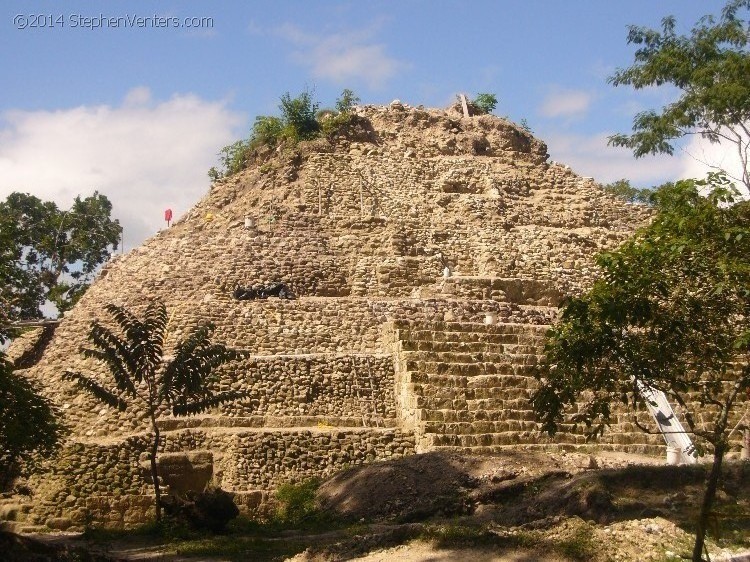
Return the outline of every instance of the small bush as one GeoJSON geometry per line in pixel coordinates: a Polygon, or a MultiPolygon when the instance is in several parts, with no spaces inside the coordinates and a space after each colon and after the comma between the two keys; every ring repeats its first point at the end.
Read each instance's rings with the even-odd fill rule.
{"type": "Polygon", "coordinates": [[[496,95],[491,93],[480,93],[470,102],[481,111],[486,114],[491,113],[496,107],[498,103],[496,95]]]}
{"type": "Polygon", "coordinates": [[[275,146],[281,138],[284,130],[284,123],[278,117],[268,116],[257,116],[253,126],[251,138],[251,144],[254,146],[259,144],[263,144],[271,146],[275,146]]]}
{"type": "Polygon", "coordinates": [[[214,166],[209,170],[208,175],[212,180],[216,180],[226,176],[232,175],[242,170],[247,167],[249,159],[250,145],[250,141],[244,140],[239,140],[234,143],[223,147],[218,154],[222,168],[218,171],[214,166]]]}
{"type": "Polygon", "coordinates": [[[284,484],[279,487],[276,493],[276,497],[280,504],[277,510],[276,516],[278,523],[289,525],[298,525],[308,520],[314,519],[318,515],[318,510],[316,500],[316,493],[319,486],[319,482],[316,478],[297,484],[284,484]]]}
{"type": "Polygon", "coordinates": [[[313,139],[321,128],[316,118],[316,113],[319,107],[318,103],[313,102],[311,94],[305,91],[295,98],[292,98],[288,92],[281,97],[279,108],[282,113],[282,119],[285,126],[285,133],[289,135],[291,139],[295,141],[313,139]]]}
{"type": "Polygon", "coordinates": [[[354,106],[360,103],[360,98],[351,90],[347,88],[343,90],[341,95],[336,101],[336,110],[340,113],[344,114],[346,113],[350,113],[354,106]]]}

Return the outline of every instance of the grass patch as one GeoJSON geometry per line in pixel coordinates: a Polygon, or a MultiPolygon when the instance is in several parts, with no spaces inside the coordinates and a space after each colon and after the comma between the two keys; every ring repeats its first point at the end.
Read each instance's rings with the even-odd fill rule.
{"type": "Polygon", "coordinates": [[[541,544],[540,539],[530,532],[495,533],[482,526],[451,524],[443,524],[434,526],[427,526],[421,531],[418,538],[427,541],[431,541],[440,548],[490,547],[504,549],[535,549],[541,544]]]}
{"type": "Polygon", "coordinates": [[[180,542],[169,546],[179,555],[193,557],[222,557],[234,561],[244,561],[249,560],[261,562],[269,562],[286,558],[303,551],[308,547],[307,543],[301,539],[273,539],[257,537],[235,536],[216,536],[180,542]]]}
{"type": "Polygon", "coordinates": [[[556,545],[556,550],[565,556],[577,561],[583,562],[594,559],[596,555],[596,546],[593,539],[593,534],[589,528],[582,526],[577,528],[571,536],[561,539],[556,545]]]}

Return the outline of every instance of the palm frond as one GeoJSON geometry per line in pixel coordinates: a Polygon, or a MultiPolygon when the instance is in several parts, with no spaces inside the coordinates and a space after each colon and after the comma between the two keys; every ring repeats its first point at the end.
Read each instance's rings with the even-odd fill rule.
{"type": "Polygon", "coordinates": [[[242,398],[249,397],[248,391],[225,391],[210,395],[200,399],[189,401],[181,401],[173,405],[172,411],[174,416],[184,416],[202,413],[209,409],[224,403],[230,402],[242,398]]]}
{"type": "Polygon", "coordinates": [[[105,306],[105,308],[116,322],[129,341],[133,342],[140,340],[144,332],[144,327],[142,322],[132,313],[120,306],[110,303],[105,306]]]}
{"type": "Polygon", "coordinates": [[[143,323],[145,331],[148,336],[142,346],[143,359],[148,366],[151,372],[155,371],[162,361],[164,340],[168,319],[166,308],[162,302],[157,300],[152,302],[148,305],[143,323]]]}
{"type": "Polygon", "coordinates": [[[182,395],[193,397],[202,395],[210,383],[214,372],[219,367],[240,358],[242,354],[221,344],[213,344],[206,339],[196,346],[190,345],[189,350],[180,348],[174,358],[165,371],[163,388],[164,393],[175,398],[182,395]]]}
{"type": "Polygon", "coordinates": [[[130,373],[125,369],[122,362],[118,356],[99,349],[81,348],[81,352],[85,357],[95,359],[105,364],[113,375],[117,388],[121,392],[125,392],[132,397],[136,396],[137,392],[130,373]]]}
{"type": "MultiPolygon", "coordinates": [[[[123,370],[127,371],[134,382],[140,382],[140,375],[137,360],[130,345],[108,329],[93,321],[90,329],[89,336],[89,340],[101,351],[117,360],[123,370]]],[[[106,361],[108,365],[110,361],[106,361]]]]}
{"type": "Polygon", "coordinates": [[[127,404],[113,392],[105,388],[92,379],[77,372],[69,371],[63,373],[63,379],[75,382],[79,388],[89,393],[102,402],[111,407],[116,408],[120,411],[125,411],[127,404]]]}

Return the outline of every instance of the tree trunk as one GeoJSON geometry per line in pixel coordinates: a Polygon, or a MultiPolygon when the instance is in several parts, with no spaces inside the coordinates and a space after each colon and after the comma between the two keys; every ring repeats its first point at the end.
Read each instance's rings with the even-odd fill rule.
{"type": "Polygon", "coordinates": [[[692,559],[693,562],[700,562],[703,560],[702,555],[704,549],[705,537],[709,515],[714,501],[722,464],[723,458],[725,451],[725,444],[720,442],[715,447],[713,462],[707,485],[702,504],[696,531],[696,537],[692,559]]]}
{"type": "Polygon", "coordinates": [[[152,444],[150,457],[151,473],[154,488],[155,496],[156,522],[159,523],[161,520],[161,513],[162,509],[160,491],[159,479],[157,465],[157,456],[160,434],[157,426],[155,417],[152,412],[151,418],[154,435],[152,444]]]}

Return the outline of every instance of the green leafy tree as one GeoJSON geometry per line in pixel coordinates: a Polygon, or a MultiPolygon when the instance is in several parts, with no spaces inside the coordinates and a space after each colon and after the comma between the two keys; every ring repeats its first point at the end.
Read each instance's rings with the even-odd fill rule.
{"type": "Polygon", "coordinates": [[[312,100],[312,95],[308,92],[304,92],[293,99],[287,91],[281,98],[279,108],[282,114],[281,118],[285,127],[286,135],[294,141],[307,140],[316,137],[320,129],[320,125],[316,118],[316,113],[320,105],[312,100]]]}
{"type": "MultiPolygon", "coordinates": [[[[688,135],[700,135],[712,142],[721,142],[733,147],[741,162],[742,170],[734,179],[750,190],[750,171],[748,167],[750,134],[750,35],[747,21],[739,16],[740,11],[750,9],[750,0],[732,0],[724,8],[719,22],[711,16],[705,16],[693,28],[689,36],[675,34],[676,21],[672,15],[663,19],[661,31],[635,26],[629,27],[628,42],[638,46],[635,56],[635,63],[629,68],[619,70],[608,79],[614,86],[629,85],[637,89],[655,86],[671,85],[681,91],[679,98],[658,112],[651,110],[639,113],[634,117],[632,135],[618,134],[609,137],[610,145],[631,148],[636,157],[660,153],[673,154],[675,140],[688,135]]],[[[715,169],[721,168],[710,162],[704,162],[715,169]]]]}
{"type": "Polygon", "coordinates": [[[56,449],[63,432],[63,427],[58,421],[53,405],[46,399],[38,395],[27,379],[14,373],[1,350],[0,352],[0,489],[5,489],[18,474],[21,465],[32,463],[41,456],[49,455],[56,449]]]}
{"type": "Polygon", "coordinates": [[[704,182],[689,180],[663,186],[652,196],[658,213],[652,223],[615,251],[598,255],[597,262],[604,274],[588,293],[565,303],[559,323],[549,332],[545,360],[536,375],[542,382],[532,398],[533,406],[545,431],[554,435],[560,423],[584,424],[590,436],[597,437],[612,420],[612,403],[621,402],[635,411],[639,406],[638,383],[664,392],[673,404],[677,402],[699,449],[712,450],[713,459],[697,524],[693,561],[700,562],[708,519],[715,496],[723,459],[729,447],[730,414],[746,402],[750,385],[750,202],[732,203],[736,194],[725,177],[713,174],[704,182]],[[699,189],[711,189],[707,197],[700,195],[699,189]]]}
{"type": "Polygon", "coordinates": [[[604,191],[628,202],[635,203],[650,204],[650,199],[654,190],[646,188],[640,188],[632,186],[629,180],[625,179],[621,179],[603,186],[604,191]]]}
{"type": "Polygon", "coordinates": [[[54,303],[60,312],[68,311],[84,293],[99,267],[109,256],[120,240],[121,228],[118,221],[110,219],[112,206],[107,197],[96,192],[87,198],[76,197],[71,209],[61,210],[52,202],[44,201],[32,195],[13,192],[0,205],[0,281],[0,301],[10,319],[35,319],[43,317],[39,307],[48,300],[54,303]]]}
{"type": "Polygon", "coordinates": [[[498,100],[495,94],[489,93],[478,93],[475,98],[471,102],[472,104],[484,113],[487,114],[492,113],[498,104],[498,100]]]}
{"type": "Polygon", "coordinates": [[[210,341],[213,325],[202,325],[177,344],[171,358],[164,358],[164,343],[168,326],[166,307],[160,302],[153,302],[148,305],[142,320],[122,307],[110,304],[105,307],[119,328],[120,334],[94,321],[91,325],[89,339],[93,347],[81,349],[83,356],[100,361],[109,371],[114,381],[114,386],[106,386],[95,379],[75,371],[67,371],[64,375],[66,379],[74,381],[79,387],[107,405],[122,411],[144,407],[151,427],[152,436],[149,459],[155,496],[156,520],[161,521],[162,504],[159,483],[157,459],[160,434],[156,418],[162,407],[168,407],[174,416],[184,416],[203,412],[211,408],[247,396],[243,391],[215,391],[216,369],[241,357],[241,353],[210,341]]]}

